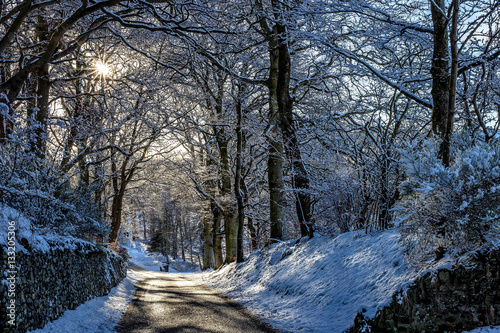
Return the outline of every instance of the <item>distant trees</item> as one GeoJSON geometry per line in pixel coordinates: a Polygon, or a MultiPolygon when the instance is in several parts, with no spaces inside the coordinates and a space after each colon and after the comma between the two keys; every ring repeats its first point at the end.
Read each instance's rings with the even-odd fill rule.
{"type": "Polygon", "coordinates": [[[160,204],[161,211],[156,211],[152,214],[150,222],[151,232],[151,238],[149,244],[149,250],[153,252],[159,252],[165,256],[168,264],[170,257],[177,259],[179,258],[185,261],[188,259],[194,264],[198,261],[194,258],[198,256],[197,246],[200,244],[196,241],[198,231],[197,224],[193,225],[193,221],[195,216],[186,204],[181,202],[179,199],[188,199],[182,196],[173,197],[168,190],[162,193],[162,200],[160,204]]]}

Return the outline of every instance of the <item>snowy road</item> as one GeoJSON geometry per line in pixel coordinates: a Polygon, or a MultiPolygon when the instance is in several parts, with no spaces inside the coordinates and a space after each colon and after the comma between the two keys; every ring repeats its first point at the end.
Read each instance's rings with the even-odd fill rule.
{"type": "Polygon", "coordinates": [[[260,322],[247,311],[232,301],[219,295],[215,291],[199,285],[179,274],[166,274],[143,270],[140,266],[130,263],[129,268],[140,272],[146,278],[138,283],[134,299],[126,309],[118,324],[117,331],[121,333],[185,332],[229,333],[244,332],[275,332],[270,328],[260,322]]]}

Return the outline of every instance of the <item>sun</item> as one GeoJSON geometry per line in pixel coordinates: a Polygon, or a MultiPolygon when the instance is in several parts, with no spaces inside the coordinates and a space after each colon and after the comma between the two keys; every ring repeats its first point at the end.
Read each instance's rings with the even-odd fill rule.
{"type": "Polygon", "coordinates": [[[102,76],[105,77],[109,75],[111,71],[110,67],[105,63],[101,61],[97,61],[94,66],[95,68],[96,73],[97,73],[102,76]]]}

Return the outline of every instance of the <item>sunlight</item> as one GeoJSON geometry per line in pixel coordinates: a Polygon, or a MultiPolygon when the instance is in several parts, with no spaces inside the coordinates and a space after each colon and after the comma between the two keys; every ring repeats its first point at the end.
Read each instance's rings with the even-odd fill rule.
{"type": "Polygon", "coordinates": [[[105,63],[101,61],[97,61],[95,64],[95,72],[104,77],[105,77],[109,75],[111,71],[110,67],[105,63]]]}

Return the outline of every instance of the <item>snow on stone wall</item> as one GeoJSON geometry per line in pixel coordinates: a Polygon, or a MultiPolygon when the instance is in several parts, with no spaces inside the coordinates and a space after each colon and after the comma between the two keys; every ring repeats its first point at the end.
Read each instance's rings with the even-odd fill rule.
{"type": "Polygon", "coordinates": [[[109,250],[83,241],[79,242],[73,240],[71,247],[58,244],[50,244],[49,248],[42,251],[37,249],[25,250],[17,252],[15,258],[15,306],[15,318],[16,328],[9,324],[8,307],[11,298],[8,293],[13,291],[10,276],[13,267],[9,265],[8,255],[5,248],[0,246],[1,269],[2,273],[0,287],[1,302],[0,311],[0,332],[22,332],[43,327],[46,323],[60,317],[67,309],[74,309],[79,305],[94,297],[105,295],[124,278],[126,274],[125,263],[123,259],[109,250]]]}

